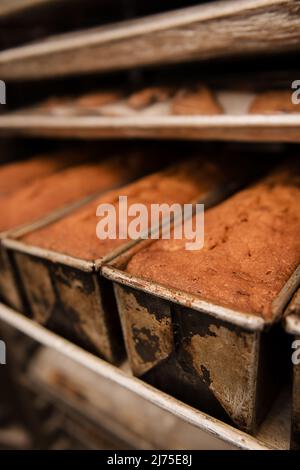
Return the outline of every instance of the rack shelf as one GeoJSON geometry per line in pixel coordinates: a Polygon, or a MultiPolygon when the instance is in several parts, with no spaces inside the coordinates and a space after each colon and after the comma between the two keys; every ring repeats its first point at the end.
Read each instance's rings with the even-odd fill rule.
{"type": "Polygon", "coordinates": [[[199,411],[177,400],[134,377],[129,373],[126,364],[121,368],[115,367],[96,357],[32,321],[0,303],[0,319],[41,344],[58,352],[94,373],[99,381],[109,381],[112,387],[120,387],[139,397],[143,398],[159,408],[166,411],[203,431],[206,439],[218,440],[230,448],[256,450],[287,449],[289,445],[289,401],[284,390],[269,415],[261,427],[257,436],[253,437],[199,411]]]}
{"type": "Polygon", "coordinates": [[[62,117],[56,116],[11,114],[0,116],[0,133],[7,136],[17,135],[26,136],[63,138],[67,137],[89,139],[98,138],[163,138],[202,140],[248,141],[257,142],[300,142],[300,115],[279,115],[261,116],[250,115],[194,116],[146,116],[116,117],[76,116],[62,117]]]}
{"type": "Polygon", "coordinates": [[[17,80],[36,79],[94,72],[101,72],[125,69],[145,65],[162,64],[229,56],[300,50],[300,2],[293,0],[222,0],[211,3],[128,21],[50,37],[46,40],[0,52],[0,78],[17,80]]]}

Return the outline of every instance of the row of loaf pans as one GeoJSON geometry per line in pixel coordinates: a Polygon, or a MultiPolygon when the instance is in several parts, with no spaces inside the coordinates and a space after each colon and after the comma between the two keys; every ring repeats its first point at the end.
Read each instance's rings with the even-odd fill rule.
{"type": "MultiPolygon", "coordinates": [[[[128,152],[124,147],[123,155],[117,154],[112,155],[104,148],[104,157],[100,149],[98,159],[97,152],[83,147],[77,150],[71,149],[44,155],[39,155],[23,161],[5,165],[1,178],[6,178],[1,189],[0,197],[2,214],[0,236],[0,241],[14,231],[25,233],[29,226],[36,229],[48,221],[49,223],[92,200],[101,194],[128,183],[145,174],[163,167],[163,163],[157,153],[150,158],[146,150],[130,148],[128,152]],[[41,202],[47,207],[38,207],[41,202]],[[12,178],[11,185],[6,184],[12,178]],[[12,176],[16,170],[18,175],[12,176]],[[34,165],[38,166],[34,172],[34,165]],[[25,216],[21,217],[24,211],[25,216]]],[[[21,307],[19,298],[14,289],[14,279],[7,268],[6,254],[0,249],[0,294],[3,299],[17,309],[21,307]]],[[[173,161],[177,158],[174,152],[173,161]]],[[[169,155],[165,155],[168,162],[169,155]]]]}
{"type": "MultiPolygon", "coordinates": [[[[82,200],[52,213],[46,217],[35,222],[0,234],[1,238],[0,251],[1,258],[0,271],[0,292],[5,301],[12,307],[23,312],[27,309],[36,320],[64,334],[73,340],[110,361],[118,363],[124,356],[123,343],[119,329],[119,321],[112,286],[101,275],[101,269],[104,264],[135,244],[135,240],[127,240],[120,246],[112,250],[100,259],[90,260],[82,259],[23,243],[21,239],[32,232],[60,220],[76,211],[78,207],[84,207],[88,201],[97,201],[97,197],[93,195],[87,199],[82,200]],[[20,248],[12,256],[12,250],[7,247],[11,243],[20,248]]],[[[242,170],[239,177],[233,173],[225,180],[216,180],[215,185],[202,192],[200,202],[208,207],[223,199],[247,181],[250,176],[242,170]]],[[[122,187],[115,192],[122,195],[122,187]]],[[[152,191],[152,197],[155,197],[156,187],[152,191]]],[[[97,220],[95,217],[95,228],[97,220]]]]}
{"type": "MultiPolygon", "coordinates": [[[[132,256],[151,240],[126,243],[103,258],[91,262],[26,244],[17,239],[25,234],[24,229],[11,234],[2,240],[1,250],[7,273],[10,277],[11,298],[17,298],[20,310],[46,326],[112,362],[118,363],[123,358],[122,341],[118,325],[117,302],[123,328],[127,352],[132,370],[135,375],[165,391],[225,421],[232,422],[241,429],[254,434],[274,399],[286,373],[285,350],[282,330],[277,323],[300,282],[300,268],[296,270],[273,303],[272,320],[266,321],[258,316],[235,311],[215,305],[188,294],[131,276],[124,271],[124,267],[132,256]],[[192,335],[199,335],[205,339],[204,345],[193,352],[194,356],[187,359],[186,345],[192,335]],[[196,368],[191,364],[200,364],[196,368]]],[[[206,195],[200,200],[210,206],[228,195],[232,186],[206,195]]],[[[36,227],[30,226],[25,229],[26,234],[36,227]]],[[[39,225],[50,223],[46,220],[39,225]]]]}

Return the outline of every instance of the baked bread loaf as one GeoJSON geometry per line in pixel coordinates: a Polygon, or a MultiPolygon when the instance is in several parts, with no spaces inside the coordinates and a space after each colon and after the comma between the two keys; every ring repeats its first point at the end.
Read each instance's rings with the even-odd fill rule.
{"type": "Polygon", "coordinates": [[[198,199],[221,185],[230,178],[230,171],[225,159],[221,162],[210,158],[197,158],[175,165],[169,169],[151,175],[118,190],[106,194],[94,200],[74,213],[62,219],[39,230],[30,233],[22,238],[22,241],[28,244],[48,249],[75,257],[87,260],[94,260],[106,255],[128,241],[123,239],[111,239],[99,240],[96,235],[96,226],[99,219],[96,216],[96,209],[100,204],[109,203],[115,205],[118,224],[118,195],[128,196],[127,204],[141,203],[148,207],[152,204],[173,203],[187,203],[193,200],[198,199]]]}
{"type": "Polygon", "coordinates": [[[19,190],[0,199],[0,210],[1,214],[0,225],[0,232],[9,230],[25,224],[31,223],[55,210],[95,193],[106,191],[116,186],[119,186],[132,180],[145,173],[147,166],[147,162],[139,152],[128,156],[124,155],[115,157],[96,163],[88,163],[69,168],[47,177],[41,178],[33,183],[24,187],[19,190]]]}
{"type": "Polygon", "coordinates": [[[172,101],[171,106],[171,114],[178,115],[212,115],[223,114],[223,110],[221,106],[217,101],[212,92],[205,86],[200,85],[195,88],[181,90],[177,93],[172,101]]]}
{"type": "Polygon", "coordinates": [[[290,90],[287,91],[283,90],[278,90],[276,91],[268,91],[260,94],[255,98],[251,104],[249,109],[249,113],[254,114],[267,114],[290,113],[300,113],[300,105],[297,105],[292,102],[292,91],[290,90]]]}
{"type": "Polygon", "coordinates": [[[38,102],[37,108],[42,110],[49,111],[55,110],[55,108],[59,107],[63,107],[72,106],[72,98],[69,96],[62,96],[58,97],[54,96],[50,96],[50,97],[43,101],[39,103],[38,102]]]}
{"type": "Polygon", "coordinates": [[[236,310],[260,315],[268,320],[272,314],[272,303],[284,285],[300,262],[300,163],[296,162],[281,168],[267,178],[248,188],[239,192],[224,202],[205,212],[205,232],[204,249],[197,251],[189,251],[185,249],[186,240],[160,240],[153,243],[135,255],[128,264],[127,269],[129,273],[166,286],[187,292],[207,301],[236,310]]]}
{"type": "Polygon", "coordinates": [[[33,181],[53,173],[69,166],[77,160],[83,158],[74,152],[63,151],[52,154],[41,155],[28,159],[6,164],[0,166],[0,198],[16,191],[22,187],[33,182],[33,181]]]}
{"type": "Polygon", "coordinates": [[[105,105],[113,103],[121,99],[123,95],[123,91],[113,90],[109,90],[105,91],[99,91],[95,92],[87,93],[75,98],[65,96],[59,97],[50,97],[38,105],[38,108],[49,111],[55,110],[57,108],[62,108],[66,107],[83,109],[89,109],[98,108],[105,105]]]}
{"type": "Polygon", "coordinates": [[[83,108],[83,109],[96,108],[109,104],[113,103],[121,99],[123,95],[122,91],[114,90],[110,91],[102,91],[85,94],[78,98],[73,101],[73,105],[76,107],[83,108]]]}
{"type": "Polygon", "coordinates": [[[154,87],[149,87],[141,90],[133,94],[128,98],[127,103],[130,107],[136,110],[141,110],[151,105],[167,101],[171,96],[174,90],[170,87],[158,87],[152,86],[154,87]]]}

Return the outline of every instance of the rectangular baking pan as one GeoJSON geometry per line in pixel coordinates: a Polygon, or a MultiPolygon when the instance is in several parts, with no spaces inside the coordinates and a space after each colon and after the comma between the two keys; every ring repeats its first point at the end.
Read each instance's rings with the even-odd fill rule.
{"type": "MultiPolygon", "coordinates": [[[[3,240],[8,237],[17,237],[22,236],[30,232],[38,229],[49,223],[53,222],[64,216],[95,198],[111,190],[116,189],[126,183],[129,183],[142,176],[162,166],[159,155],[154,155],[151,161],[148,159],[146,164],[144,158],[144,164],[139,174],[133,174],[122,182],[117,183],[108,188],[95,191],[93,193],[66,204],[41,217],[33,222],[21,225],[5,231],[0,232],[0,298],[11,307],[19,311],[24,312],[26,307],[28,307],[20,288],[20,282],[18,274],[15,268],[13,259],[9,257],[3,245],[3,240]]],[[[174,159],[177,160],[178,156],[175,154],[174,159]]],[[[166,157],[168,162],[168,154],[166,157]]],[[[127,152],[127,147],[125,147],[127,152]]]]}
{"type": "Polygon", "coordinates": [[[19,280],[17,273],[13,266],[13,261],[9,256],[3,244],[4,239],[10,236],[21,236],[31,231],[39,228],[48,223],[50,223],[56,220],[88,202],[98,195],[98,193],[86,197],[80,200],[67,205],[55,211],[33,223],[22,226],[6,231],[0,233],[0,297],[9,305],[19,311],[23,312],[26,307],[23,296],[20,289],[19,280]]]}
{"type": "Polygon", "coordinates": [[[291,434],[290,447],[294,450],[300,450],[300,365],[293,361],[292,362],[294,352],[295,354],[295,359],[300,356],[297,352],[297,348],[299,351],[300,339],[300,289],[298,289],[286,310],[284,318],[284,324],[285,330],[290,336],[291,341],[290,344],[290,354],[289,358],[292,369],[292,401],[291,424],[291,434]],[[299,341],[298,345],[291,344],[294,340],[299,341]]]}
{"type": "Polygon", "coordinates": [[[203,300],[196,296],[142,279],[126,272],[125,267],[132,256],[153,241],[145,240],[102,267],[102,275],[113,282],[120,317],[129,361],[134,375],[185,402],[223,420],[232,422],[241,429],[253,434],[275,398],[285,374],[285,361],[283,351],[278,347],[284,335],[282,330],[277,323],[286,305],[300,283],[300,267],[296,270],[273,303],[272,314],[272,321],[268,322],[258,316],[228,309],[203,300]]]}
{"type": "MultiPolygon", "coordinates": [[[[3,244],[19,279],[23,295],[28,305],[28,309],[33,319],[71,340],[77,344],[113,363],[118,363],[124,355],[123,343],[120,324],[112,284],[101,276],[101,268],[103,264],[108,262],[139,242],[129,241],[103,258],[92,261],[88,261],[26,244],[19,240],[17,236],[12,235],[3,240],[3,244]]],[[[216,186],[214,190],[209,192],[202,197],[200,202],[208,206],[215,204],[233,192],[242,182],[231,182],[227,185],[216,186]]]]}

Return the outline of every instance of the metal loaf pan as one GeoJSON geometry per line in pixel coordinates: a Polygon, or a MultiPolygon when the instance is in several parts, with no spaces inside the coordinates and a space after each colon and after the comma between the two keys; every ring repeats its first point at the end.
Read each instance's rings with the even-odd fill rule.
{"type": "Polygon", "coordinates": [[[18,237],[37,229],[60,218],[96,197],[99,194],[97,193],[78,200],[52,212],[46,216],[41,218],[35,222],[18,227],[4,232],[0,232],[0,298],[11,307],[21,312],[25,312],[26,305],[20,284],[20,280],[12,258],[9,255],[4,245],[4,239],[11,237],[18,237]]]}
{"type": "Polygon", "coordinates": [[[146,166],[140,174],[133,174],[126,180],[120,181],[108,188],[96,190],[92,193],[73,201],[53,210],[44,216],[42,216],[31,223],[28,223],[0,233],[0,299],[6,304],[20,312],[24,313],[28,306],[24,296],[19,276],[14,261],[5,248],[3,241],[7,238],[16,238],[21,237],[30,232],[36,230],[65,216],[85,204],[109,191],[119,188],[124,184],[132,182],[143,175],[155,170],[158,162],[158,167],[161,167],[158,157],[153,157],[152,163],[146,166]]]}
{"type": "Polygon", "coordinates": [[[296,351],[299,350],[300,340],[300,289],[298,289],[286,310],[283,323],[284,323],[285,331],[289,334],[292,341],[299,341],[298,345],[296,344],[292,345],[290,341],[290,363],[292,366],[292,402],[291,425],[291,436],[290,447],[294,450],[300,450],[300,363],[296,363],[300,360],[300,354],[296,351]],[[292,361],[294,353],[296,360],[292,361]]]}
{"type": "Polygon", "coordinates": [[[133,255],[153,241],[147,239],[102,267],[102,274],[113,283],[129,361],[134,375],[191,405],[225,421],[232,422],[241,429],[254,434],[259,424],[267,412],[283,381],[286,369],[283,351],[278,346],[283,339],[284,334],[277,322],[300,282],[300,267],[296,270],[273,303],[272,321],[268,322],[259,316],[225,308],[203,300],[196,296],[151,282],[129,274],[125,271],[127,264],[133,255]]]}
{"type": "MultiPolygon", "coordinates": [[[[28,245],[19,240],[17,236],[9,236],[3,242],[7,254],[11,259],[19,278],[31,317],[38,322],[95,354],[113,363],[118,363],[124,356],[124,349],[120,323],[112,284],[101,275],[101,267],[139,242],[131,240],[102,258],[91,261],[87,261],[33,246],[28,245]]],[[[201,202],[208,206],[215,204],[234,191],[241,183],[231,183],[220,186],[202,196],[201,202]]]]}

